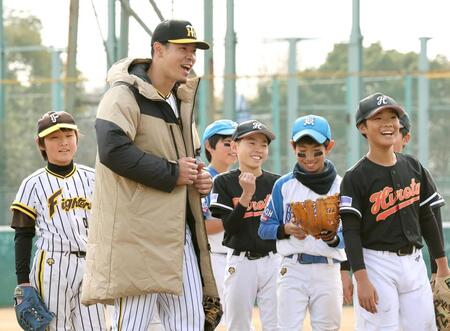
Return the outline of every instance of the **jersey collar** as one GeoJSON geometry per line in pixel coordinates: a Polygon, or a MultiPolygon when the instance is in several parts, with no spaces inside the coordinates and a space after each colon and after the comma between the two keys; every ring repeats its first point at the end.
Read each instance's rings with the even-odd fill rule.
{"type": "Polygon", "coordinates": [[[53,176],[60,178],[67,178],[71,176],[75,173],[76,169],[76,167],[72,161],[69,165],[63,166],[56,165],[49,162],[48,163],[46,169],[47,172],[53,176]]]}

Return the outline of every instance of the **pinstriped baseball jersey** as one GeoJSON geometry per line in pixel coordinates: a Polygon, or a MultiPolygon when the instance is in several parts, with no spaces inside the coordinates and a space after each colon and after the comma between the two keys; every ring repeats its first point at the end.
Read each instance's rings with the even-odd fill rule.
{"type": "Polygon", "coordinates": [[[15,199],[11,207],[12,210],[20,211],[35,220],[38,233],[38,238],[36,244],[37,248],[48,251],[64,252],[71,251],[86,251],[88,219],[91,208],[91,200],[94,184],[94,170],[87,166],[75,164],[73,170],[65,176],[54,173],[46,167],[38,170],[23,180],[15,199]]]}

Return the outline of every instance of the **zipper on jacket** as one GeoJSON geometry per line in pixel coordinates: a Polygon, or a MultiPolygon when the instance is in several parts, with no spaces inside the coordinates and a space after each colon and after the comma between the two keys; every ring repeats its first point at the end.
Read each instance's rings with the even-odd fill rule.
{"type": "Polygon", "coordinates": [[[177,119],[177,123],[181,130],[182,132],[183,130],[183,124],[181,118],[182,117],[178,117],[177,119]]]}
{"type": "MultiPolygon", "coordinates": [[[[179,153],[176,142],[175,136],[173,131],[173,127],[169,125],[170,131],[174,145],[176,153],[177,159],[178,161],[180,158],[179,153]]],[[[185,245],[187,241],[186,236],[186,228],[188,225],[186,221],[186,217],[185,215],[184,226],[184,245],[185,245]]],[[[186,196],[186,199],[188,199],[188,196],[186,196]]],[[[183,140],[184,142],[184,139],[183,140]]]]}
{"type": "Polygon", "coordinates": [[[176,141],[172,126],[169,126],[171,134],[175,149],[177,158],[177,160],[180,159],[179,153],[178,150],[176,141]]]}
{"type": "Polygon", "coordinates": [[[194,147],[193,136],[192,126],[194,114],[194,111],[196,103],[196,98],[200,83],[201,78],[199,78],[195,90],[193,98],[193,102],[190,117],[190,126],[189,130],[191,139],[193,156],[196,157],[195,152],[196,154],[196,151],[194,147]]]}
{"type": "MultiPolygon", "coordinates": [[[[189,152],[187,148],[186,142],[184,138],[183,131],[183,123],[180,115],[177,120],[178,126],[180,130],[180,132],[183,138],[183,142],[186,153],[186,156],[190,155],[189,154],[189,152]]],[[[192,132],[191,130],[191,134],[192,136],[192,132]]],[[[179,108],[180,110],[182,109],[180,108],[179,108]]]]}

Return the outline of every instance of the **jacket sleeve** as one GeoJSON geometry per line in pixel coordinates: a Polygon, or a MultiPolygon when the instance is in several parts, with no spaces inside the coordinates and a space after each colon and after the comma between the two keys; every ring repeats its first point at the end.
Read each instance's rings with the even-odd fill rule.
{"type": "Polygon", "coordinates": [[[95,125],[97,140],[99,160],[104,165],[117,174],[146,186],[166,192],[170,192],[175,188],[179,173],[177,163],[169,161],[160,157],[147,153],[139,149],[135,144],[133,140],[135,136],[138,123],[139,114],[139,108],[134,100],[129,98],[134,98],[131,92],[119,93],[111,93],[111,90],[122,89],[127,89],[127,87],[114,87],[109,90],[100,104],[98,114],[95,125]],[[132,105],[124,106],[125,101],[132,105]],[[135,107],[131,104],[130,100],[134,103],[135,107]],[[122,94],[122,98],[117,96],[122,94]]]}

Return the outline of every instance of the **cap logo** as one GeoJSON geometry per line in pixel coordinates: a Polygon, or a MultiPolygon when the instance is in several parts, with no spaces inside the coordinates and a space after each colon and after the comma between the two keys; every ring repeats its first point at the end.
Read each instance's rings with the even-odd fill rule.
{"type": "Polygon", "coordinates": [[[387,101],[387,97],[383,95],[382,96],[378,96],[377,99],[377,105],[379,106],[383,104],[384,104],[384,105],[388,103],[387,101]]]}
{"type": "Polygon", "coordinates": [[[52,122],[53,123],[57,123],[57,118],[58,120],[59,116],[57,113],[53,113],[49,115],[50,119],[52,122]]]}
{"type": "Polygon", "coordinates": [[[190,25],[186,25],[187,35],[187,37],[190,37],[195,39],[197,38],[196,35],[195,29],[190,25]]]}
{"type": "Polygon", "coordinates": [[[315,122],[314,124],[314,117],[312,116],[307,116],[304,120],[304,124],[305,126],[308,125],[314,126],[315,122]]]}
{"type": "Polygon", "coordinates": [[[253,129],[256,129],[261,130],[261,126],[262,124],[258,122],[254,121],[256,122],[253,122],[253,129]]]}

